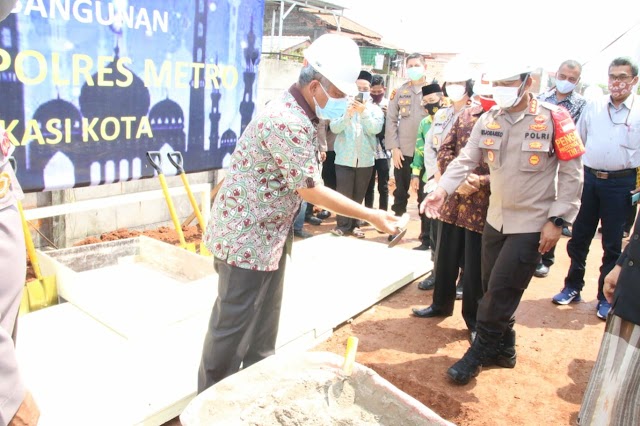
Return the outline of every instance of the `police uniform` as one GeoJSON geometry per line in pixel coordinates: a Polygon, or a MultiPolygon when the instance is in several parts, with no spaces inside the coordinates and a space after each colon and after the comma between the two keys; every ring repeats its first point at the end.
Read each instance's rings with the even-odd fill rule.
{"type": "Polygon", "coordinates": [[[524,111],[509,113],[495,106],[478,120],[467,144],[460,154],[448,167],[438,185],[451,195],[471,171],[483,160],[489,166],[491,192],[487,217],[482,239],[482,280],[484,295],[479,304],[477,318],[477,332],[484,346],[497,348],[502,339],[513,334],[514,314],[523,294],[529,283],[540,257],[538,250],[541,231],[550,217],[560,217],[571,223],[578,213],[583,180],[581,157],[561,162],[554,152],[554,130],[552,111],[558,111],[559,107],[539,102],[530,95],[528,106],[524,111]]]}
{"type": "Polygon", "coordinates": [[[421,104],[422,98],[422,85],[413,85],[407,81],[394,92],[388,106],[385,128],[385,144],[387,149],[400,148],[404,159],[401,170],[394,168],[394,174],[396,187],[393,194],[394,202],[391,208],[396,215],[400,216],[406,212],[409,195],[411,176],[411,166],[415,148],[417,131],[421,120],[428,115],[421,104]]]}
{"type": "Polygon", "coordinates": [[[13,418],[24,398],[26,391],[19,373],[15,350],[15,333],[17,325],[17,318],[26,275],[26,255],[24,237],[22,230],[21,221],[16,205],[16,201],[22,198],[23,194],[8,159],[14,147],[5,136],[0,143],[0,271],[2,271],[2,280],[0,286],[0,378],[0,424],[7,424],[13,418]]]}

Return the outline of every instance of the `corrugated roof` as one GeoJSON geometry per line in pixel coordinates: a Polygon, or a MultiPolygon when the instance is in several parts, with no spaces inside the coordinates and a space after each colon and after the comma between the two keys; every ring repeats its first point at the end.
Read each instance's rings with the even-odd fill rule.
{"type": "MultiPolygon", "coordinates": [[[[345,8],[343,6],[328,2],[320,0],[284,0],[285,3],[290,4],[295,4],[302,7],[311,7],[319,9],[338,11],[342,12],[345,8]]],[[[280,3],[280,0],[266,0],[266,3],[280,3]]]]}
{"type": "MultiPolygon", "coordinates": [[[[341,16],[339,21],[341,30],[343,31],[361,34],[367,37],[379,40],[382,38],[382,35],[371,30],[343,16],[341,16]]],[[[315,13],[313,14],[327,24],[333,27],[338,28],[336,18],[333,14],[315,13]]]]}
{"type": "Polygon", "coordinates": [[[262,36],[262,52],[267,52],[276,53],[278,50],[278,39],[280,38],[280,52],[305,46],[311,43],[310,37],[306,36],[281,36],[283,37],[273,36],[262,36]]]}

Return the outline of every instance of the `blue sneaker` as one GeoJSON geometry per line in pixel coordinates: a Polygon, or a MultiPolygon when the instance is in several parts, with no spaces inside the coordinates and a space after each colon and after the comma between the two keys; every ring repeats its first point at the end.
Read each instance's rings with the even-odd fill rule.
{"type": "Polygon", "coordinates": [[[582,301],[579,291],[568,287],[564,287],[561,292],[555,295],[552,300],[554,304],[563,305],[567,305],[570,303],[576,303],[582,301]]]}
{"type": "Polygon", "coordinates": [[[611,308],[611,306],[609,302],[605,300],[606,301],[599,301],[597,307],[597,317],[603,320],[606,320],[608,315],[611,308]]]}

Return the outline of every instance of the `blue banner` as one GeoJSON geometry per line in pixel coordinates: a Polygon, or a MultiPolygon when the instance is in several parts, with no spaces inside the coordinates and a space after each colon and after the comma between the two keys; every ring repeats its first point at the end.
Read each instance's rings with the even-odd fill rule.
{"type": "MultiPolygon", "coordinates": [[[[187,173],[224,168],[235,147],[236,141],[253,117],[265,0],[21,0],[0,26],[0,124],[15,147],[19,182],[27,192],[96,185],[154,176],[154,171],[146,159],[146,151],[182,152],[187,173]]],[[[176,170],[167,166],[164,173],[173,174],[176,170]]]]}

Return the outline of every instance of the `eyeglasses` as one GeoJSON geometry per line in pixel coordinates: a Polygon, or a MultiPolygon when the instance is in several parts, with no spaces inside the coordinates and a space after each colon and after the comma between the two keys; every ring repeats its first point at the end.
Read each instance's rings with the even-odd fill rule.
{"type": "Polygon", "coordinates": [[[609,74],[607,78],[611,81],[619,81],[624,82],[628,81],[634,77],[626,74],[615,75],[613,74],[609,74]]]}

